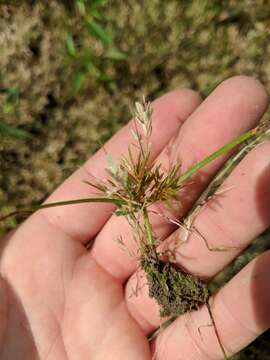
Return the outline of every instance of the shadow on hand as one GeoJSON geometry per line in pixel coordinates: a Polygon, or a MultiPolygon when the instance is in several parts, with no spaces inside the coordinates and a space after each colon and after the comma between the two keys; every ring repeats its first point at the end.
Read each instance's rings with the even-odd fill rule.
{"type": "MultiPolygon", "coordinates": [[[[0,351],[0,359],[7,360],[11,360],[18,359],[23,360],[38,359],[39,357],[32,332],[26,312],[19,298],[11,286],[3,278],[2,281],[3,289],[6,294],[6,304],[1,303],[1,323],[0,351]]],[[[5,300],[1,295],[1,301],[5,300]]]]}
{"type": "MultiPolygon", "coordinates": [[[[255,264],[252,272],[251,295],[253,299],[255,319],[256,319],[258,329],[263,332],[270,327],[270,251],[268,250],[254,260],[255,264]]],[[[270,166],[267,166],[257,181],[256,198],[257,209],[263,226],[269,227],[270,221],[270,166]]],[[[248,225],[252,227],[252,224],[248,225]]]]}

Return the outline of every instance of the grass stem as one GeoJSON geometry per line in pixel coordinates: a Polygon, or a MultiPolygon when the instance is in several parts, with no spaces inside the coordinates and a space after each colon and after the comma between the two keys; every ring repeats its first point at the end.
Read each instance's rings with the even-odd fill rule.
{"type": "Polygon", "coordinates": [[[154,238],[152,226],[149,219],[149,215],[147,209],[145,208],[144,207],[143,212],[144,224],[146,232],[147,241],[149,246],[152,248],[155,246],[155,240],[154,238]]]}

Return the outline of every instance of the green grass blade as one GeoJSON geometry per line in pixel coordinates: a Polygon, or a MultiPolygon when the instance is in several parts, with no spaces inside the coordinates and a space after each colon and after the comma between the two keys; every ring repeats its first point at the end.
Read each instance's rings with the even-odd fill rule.
{"type": "Polygon", "coordinates": [[[110,46],[106,52],[105,55],[106,58],[113,60],[126,60],[128,57],[127,53],[124,52],[113,46],[110,46]]]}
{"type": "Polygon", "coordinates": [[[116,205],[120,205],[125,204],[125,201],[124,200],[109,198],[105,198],[99,197],[101,198],[96,197],[98,198],[84,198],[72,200],[63,201],[59,202],[51,203],[44,203],[46,204],[38,205],[34,206],[35,211],[36,210],[53,207],[60,206],[70,205],[86,203],[112,203],[116,205]]]}
{"type": "Polygon", "coordinates": [[[75,76],[74,81],[72,94],[75,96],[78,94],[82,87],[84,82],[86,79],[86,75],[87,75],[85,71],[78,71],[75,76]]]}
{"type": "Polygon", "coordinates": [[[66,37],[66,47],[68,55],[74,58],[76,57],[77,53],[77,52],[74,42],[73,37],[71,33],[68,33],[66,37]]]}
{"type": "Polygon", "coordinates": [[[112,39],[109,35],[103,28],[99,23],[92,19],[88,19],[86,23],[88,29],[90,33],[98,39],[105,45],[107,46],[112,44],[112,39]]]}
{"type": "Polygon", "coordinates": [[[120,199],[106,198],[83,198],[79,199],[71,200],[56,202],[51,203],[47,203],[40,205],[34,205],[30,208],[25,208],[19,209],[2,216],[0,216],[0,221],[3,221],[10,217],[20,214],[27,213],[31,213],[35,211],[47,208],[70,205],[80,204],[87,203],[111,203],[117,206],[120,206],[127,203],[125,201],[120,199]]]}
{"type": "Polygon", "coordinates": [[[152,226],[151,224],[147,210],[148,209],[144,209],[143,212],[144,223],[148,244],[150,247],[154,247],[155,243],[152,226]]]}
{"type": "Polygon", "coordinates": [[[18,138],[16,139],[21,139],[25,140],[30,138],[31,136],[28,132],[6,124],[0,121],[0,136],[18,138]]]}
{"type": "Polygon", "coordinates": [[[232,149],[236,146],[253,137],[254,136],[258,135],[256,129],[253,129],[239,136],[229,143],[226,144],[219,149],[196,164],[189,169],[183,174],[179,177],[178,182],[178,184],[180,184],[190,177],[200,169],[218,157],[232,149]]]}

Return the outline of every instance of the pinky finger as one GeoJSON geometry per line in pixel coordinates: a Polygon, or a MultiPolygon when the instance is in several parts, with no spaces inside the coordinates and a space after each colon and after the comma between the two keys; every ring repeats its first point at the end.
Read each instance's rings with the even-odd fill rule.
{"type": "MultiPolygon", "coordinates": [[[[238,352],[266,330],[270,327],[270,250],[255,259],[250,263],[214,296],[210,300],[211,309],[216,325],[217,330],[222,344],[225,349],[228,357],[238,352]]],[[[180,317],[159,335],[152,345],[154,359],[159,360],[180,360],[184,359],[195,360],[223,360],[224,356],[216,336],[214,328],[211,324],[211,320],[206,306],[204,306],[196,312],[188,313],[180,317]]]]}

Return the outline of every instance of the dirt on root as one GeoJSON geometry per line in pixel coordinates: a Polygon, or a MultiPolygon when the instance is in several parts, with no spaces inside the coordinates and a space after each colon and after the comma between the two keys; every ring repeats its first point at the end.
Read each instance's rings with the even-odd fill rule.
{"type": "Polygon", "coordinates": [[[198,309],[202,305],[208,303],[208,300],[211,294],[207,285],[198,277],[188,273],[174,264],[169,262],[165,263],[159,259],[155,250],[150,251],[152,252],[143,255],[140,262],[141,268],[146,272],[149,290],[149,296],[156,300],[160,307],[160,313],[161,317],[165,317],[178,316],[187,312],[198,309]]]}

